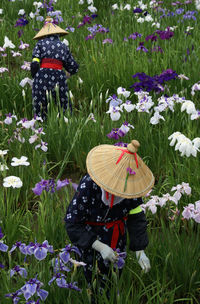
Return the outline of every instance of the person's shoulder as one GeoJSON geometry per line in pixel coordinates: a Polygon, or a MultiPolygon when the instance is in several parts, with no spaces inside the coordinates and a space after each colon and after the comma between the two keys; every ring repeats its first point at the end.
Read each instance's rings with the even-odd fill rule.
{"type": "Polygon", "coordinates": [[[81,181],[80,181],[78,189],[80,190],[83,189],[92,190],[96,190],[98,186],[97,185],[91,178],[89,174],[87,174],[83,177],[82,177],[81,181]]]}

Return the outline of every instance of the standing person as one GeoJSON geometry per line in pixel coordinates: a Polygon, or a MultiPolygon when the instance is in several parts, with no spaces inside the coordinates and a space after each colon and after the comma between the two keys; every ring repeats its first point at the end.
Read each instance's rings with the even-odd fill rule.
{"type": "MultiPolygon", "coordinates": [[[[108,275],[111,262],[115,263],[118,258],[115,250],[118,249],[122,252],[126,251],[126,233],[128,229],[130,243],[129,245],[131,250],[136,251],[136,256],[141,267],[146,273],[150,268],[150,262],[144,251],[148,244],[147,225],[145,215],[140,206],[143,202],[141,197],[148,193],[154,184],[154,176],[150,170],[136,153],[140,145],[138,141],[134,140],[126,148],[109,145],[100,145],[94,148],[88,153],[86,162],[88,174],[82,178],[75,194],[71,202],[68,207],[65,218],[67,232],[70,239],[73,244],[78,247],[81,253],[81,260],[86,263],[84,272],[88,283],[92,283],[94,261],[97,261],[99,271],[103,276],[108,275]]],[[[103,280],[101,280],[101,286],[105,285],[103,280]]]]}
{"type": "Polygon", "coordinates": [[[47,106],[48,102],[47,95],[51,94],[54,100],[56,101],[56,90],[55,92],[56,85],[59,89],[59,95],[60,105],[63,109],[64,112],[69,105],[71,111],[71,103],[68,99],[68,93],[67,78],[66,74],[63,69],[64,68],[70,75],[75,74],[78,70],[78,65],[71,54],[69,49],[59,38],[59,36],[69,34],[67,32],[56,25],[51,17],[47,17],[43,27],[37,34],[33,39],[39,39],[33,51],[32,57],[31,70],[32,77],[34,78],[32,90],[33,106],[34,111],[37,116],[42,116],[42,118],[46,118],[47,112],[47,106]]]}

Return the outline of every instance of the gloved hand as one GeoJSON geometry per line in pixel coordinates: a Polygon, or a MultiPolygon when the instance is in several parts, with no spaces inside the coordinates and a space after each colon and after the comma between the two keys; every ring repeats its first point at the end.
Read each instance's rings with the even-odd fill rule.
{"type": "Polygon", "coordinates": [[[118,258],[116,254],[115,253],[112,248],[102,242],[98,240],[97,240],[92,244],[92,248],[99,252],[104,260],[109,260],[109,261],[114,263],[118,258]]]}
{"type": "Polygon", "coordinates": [[[136,251],[136,257],[140,266],[141,266],[142,270],[144,270],[145,273],[147,273],[150,269],[151,268],[149,259],[144,252],[144,250],[139,250],[141,251],[136,251]]]}

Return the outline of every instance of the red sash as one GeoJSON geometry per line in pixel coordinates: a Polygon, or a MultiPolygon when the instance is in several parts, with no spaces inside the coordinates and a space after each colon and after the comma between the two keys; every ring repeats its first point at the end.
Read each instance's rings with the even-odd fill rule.
{"type": "Polygon", "coordinates": [[[114,227],[111,241],[111,247],[112,249],[116,249],[116,247],[118,240],[119,236],[119,232],[121,232],[122,236],[125,232],[124,225],[124,221],[127,220],[128,217],[123,217],[122,219],[111,222],[106,222],[108,223],[102,222],[92,222],[86,221],[88,222],[84,223],[93,226],[106,226],[107,229],[114,227]]]}
{"type": "Polygon", "coordinates": [[[48,68],[58,70],[62,70],[63,66],[63,65],[62,61],[55,59],[47,58],[43,58],[41,62],[40,68],[48,68]]]}

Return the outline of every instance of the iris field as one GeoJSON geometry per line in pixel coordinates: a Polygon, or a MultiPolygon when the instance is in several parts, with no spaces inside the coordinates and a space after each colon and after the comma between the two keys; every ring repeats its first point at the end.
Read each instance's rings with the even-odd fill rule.
{"type": "Polygon", "coordinates": [[[200,78],[199,74],[200,54],[199,34],[200,20],[200,1],[154,1],[58,0],[40,1],[26,0],[1,0],[0,7],[0,108],[0,268],[0,303],[50,303],[54,304],[69,303],[90,303],[90,293],[83,275],[82,263],[77,261],[76,250],[68,240],[64,224],[64,214],[80,179],[86,172],[85,162],[87,154],[94,146],[105,143],[124,146],[135,138],[141,143],[138,153],[153,172],[156,180],[154,188],[144,199],[143,207],[148,221],[149,245],[145,251],[151,262],[150,273],[143,273],[138,264],[134,253],[128,250],[122,274],[119,280],[117,269],[113,270],[112,285],[109,299],[104,295],[99,298],[99,303],[169,304],[174,303],[200,303],[200,183],[200,78]],[[78,74],[68,79],[69,93],[73,106],[73,113],[58,114],[59,110],[49,96],[48,120],[44,121],[32,114],[32,108],[30,64],[35,43],[32,39],[43,24],[47,15],[52,16],[59,26],[68,31],[69,35],[62,38],[68,45],[75,59],[80,65],[78,74]]]}

